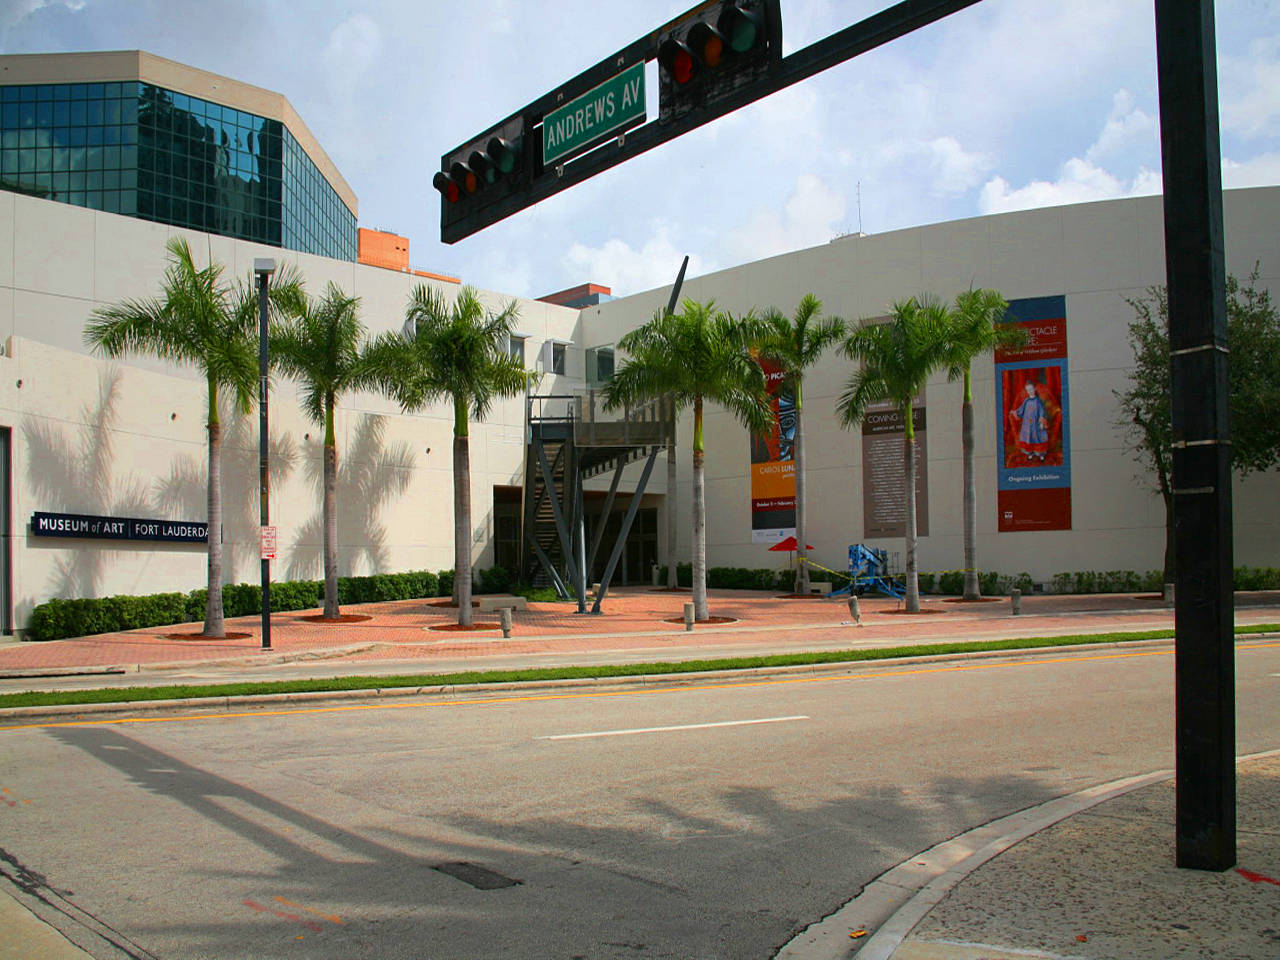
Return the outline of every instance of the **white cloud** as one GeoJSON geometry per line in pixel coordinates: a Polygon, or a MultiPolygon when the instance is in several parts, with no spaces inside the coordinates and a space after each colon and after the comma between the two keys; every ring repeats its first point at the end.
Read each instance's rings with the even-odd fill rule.
{"type": "Polygon", "coordinates": [[[331,70],[349,78],[357,77],[376,61],[381,45],[381,33],[376,23],[365,14],[354,14],[332,29],[325,51],[325,57],[331,70]]]}
{"type": "Polygon", "coordinates": [[[997,175],[986,182],[980,191],[978,204],[980,212],[985,214],[1160,193],[1162,181],[1159,173],[1141,164],[1130,178],[1117,174],[1102,165],[1104,159],[1111,158],[1113,164],[1130,160],[1139,146],[1152,147],[1158,144],[1158,129],[1155,119],[1134,105],[1133,96],[1125,89],[1119,89],[1113,96],[1111,110],[1098,136],[1082,157],[1073,157],[1062,163],[1057,180],[1035,180],[1021,187],[1014,187],[1002,176],[997,175]]]}
{"type": "Polygon", "coordinates": [[[1280,183],[1280,153],[1263,154],[1246,161],[1238,162],[1225,158],[1222,162],[1223,187],[1228,188],[1239,188],[1263,186],[1270,186],[1280,183]]]}
{"type": "Polygon", "coordinates": [[[82,10],[86,4],[86,0],[17,0],[0,5],[0,26],[12,26],[19,23],[27,17],[43,8],[60,6],[74,12],[82,10]]]}
{"type": "Polygon", "coordinates": [[[847,205],[846,196],[814,174],[803,174],[796,180],[796,187],[780,209],[759,208],[747,224],[726,237],[725,246],[729,259],[734,263],[759,259],[826,242],[842,231],[847,205]]]}
{"type": "Polygon", "coordinates": [[[954,137],[942,136],[928,141],[914,140],[902,140],[886,144],[877,151],[876,162],[880,167],[896,171],[897,175],[927,182],[930,192],[945,194],[961,194],[978,185],[993,165],[989,157],[979,153],[966,151],[954,137]]]}
{"type": "Polygon", "coordinates": [[[1280,126],[1280,95],[1280,35],[1253,40],[1247,54],[1240,57],[1223,57],[1220,70],[1222,77],[1221,90],[1225,95],[1221,106],[1223,128],[1249,138],[1276,135],[1280,126]]]}
{"type": "Polygon", "coordinates": [[[989,180],[982,188],[979,198],[979,209],[984,214],[996,213],[1058,205],[1096,201],[1159,192],[1151,188],[1158,182],[1158,175],[1143,168],[1131,181],[1124,180],[1083,158],[1072,158],[1063,164],[1060,177],[1054,181],[1034,181],[1020,188],[1012,188],[1003,177],[997,176],[989,180]]]}
{"type": "MultiPolygon", "coordinates": [[[[583,282],[595,282],[611,287],[615,296],[626,295],[668,285],[673,281],[685,254],[673,245],[666,224],[657,224],[653,233],[639,249],[616,237],[607,240],[599,247],[589,247],[581,243],[573,243],[563,257],[563,266],[583,282]]],[[[687,276],[704,274],[715,267],[695,255],[691,255],[687,276]]]]}
{"type": "Polygon", "coordinates": [[[1135,106],[1132,94],[1127,90],[1121,89],[1115,93],[1111,112],[1098,138],[1085,154],[1085,159],[1095,163],[1106,157],[1116,155],[1135,146],[1150,146],[1154,143],[1158,144],[1159,129],[1155,118],[1135,106]]]}

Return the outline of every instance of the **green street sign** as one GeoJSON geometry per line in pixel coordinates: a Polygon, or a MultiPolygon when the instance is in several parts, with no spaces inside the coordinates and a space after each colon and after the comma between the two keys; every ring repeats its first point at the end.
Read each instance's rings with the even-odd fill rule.
{"type": "Polygon", "coordinates": [[[645,118],[644,62],[639,62],[545,116],[542,128],[543,164],[548,165],[604,138],[642,122],[645,118]]]}

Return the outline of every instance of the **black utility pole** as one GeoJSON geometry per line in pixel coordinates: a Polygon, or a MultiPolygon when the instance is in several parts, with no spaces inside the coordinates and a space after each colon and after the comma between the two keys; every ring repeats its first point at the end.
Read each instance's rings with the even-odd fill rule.
{"type": "Polygon", "coordinates": [[[1176,860],[1179,867],[1221,871],[1235,865],[1236,825],[1233,561],[1223,223],[1213,0],[1155,0],[1161,129],[1172,393],[1174,528],[1176,567],[1176,860]]]}
{"type": "MultiPolygon", "coordinates": [[[[268,292],[270,278],[276,267],[274,259],[259,259],[254,260],[254,272],[258,282],[259,304],[259,421],[260,535],[260,546],[263,541],[262,534],[269,525],[269,466],[268,421],[269,375],[268,340],[269,327],[268,292]]],[[[270,596],[270,561],[263,550],[261,561],[261,649],[271,649],[270,596]]]]}

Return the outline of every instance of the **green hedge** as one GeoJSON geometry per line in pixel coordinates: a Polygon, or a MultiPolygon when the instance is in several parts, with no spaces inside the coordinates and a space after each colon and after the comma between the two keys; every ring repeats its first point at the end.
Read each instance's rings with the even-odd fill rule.
{"type": "MultiPolygon", "coordinates": [[[[27,633],[27,639],[42,641],[204,620],[207,591],[202,587],[191,592],[84,599],[51,599],[33,609],[27,633]]],[[[338,578],[339,603],[352,604],[439,596],[440,587],[438,575],[425,571],[338,578]]],[[[321,605],[324,584],[319,581],[283,581],[271,583],[271,607],[276,612],[310,609],[321,605]]],[[[223,587],[224,616],[229,618],[255,614],[261,612],[261,589],[259,584],[230,584],[223,587]]]]}

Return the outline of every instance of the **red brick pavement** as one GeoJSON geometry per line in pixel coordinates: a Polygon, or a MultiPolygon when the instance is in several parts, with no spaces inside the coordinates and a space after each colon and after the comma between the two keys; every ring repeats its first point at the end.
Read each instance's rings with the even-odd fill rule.
{"type": "MultiPolygon", "coordinates": [[[[1135,629],[1172,624],[1172,614],[1157,597],[1138,595],[1024,597],[1021,617],[1012,618],[1008,600],[977,604],[958,604],[929,597],[920,616],[896,614],[899,604],[890,599],[864,597],[861,602],[863,628],[853,632],[844,600],[787,599],[751,591],[710,590],[711,613],[738,618],[732,625],[699,625],[691,634],[665,618],[679,618],[690,595],[626,587],[610,594],[600,616],[575,614],[573,604],[531,603],[527,611],[514,611],[512,637],[503,640],[493,613],[475,613],[478,621],[495,623],[495,629],[473,634],[428,629],[456,621],[456,611],[419,600],[344,607],[371,617],[358,623],[318,624],[302,619],[315,611],[276,614],[272,619],[273,650],[261,650],[258,617],[227,620],[227,630],[250,635],[242,639],[209,640],[195,636],[199,623],[54,641],[0,643],[0,671],[109,666],[135,667],[201,662],[260,662],[317,657],[355,661],[383,659],[435,659],[549,652],[622,651],[640,648],[682,651],[728,643],[773,652],[845,645],[940,640],[1135,629]],[[190,633],[190,639],[173,639],[167,634],[190,633]]],[[[1280,591],[1237,595],[1237,623],[1280,622],[1280,591]]]]}

